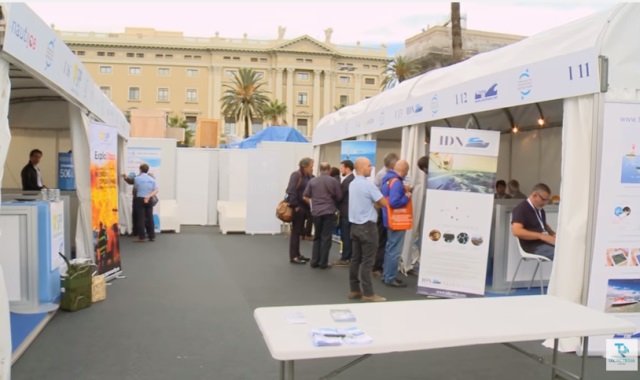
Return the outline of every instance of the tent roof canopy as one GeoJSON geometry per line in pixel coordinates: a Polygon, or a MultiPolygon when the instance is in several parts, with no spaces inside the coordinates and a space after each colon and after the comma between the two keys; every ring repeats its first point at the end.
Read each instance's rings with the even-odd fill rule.
{"type": "Polygon", "coordinates": [[[229,148],[243,149],[256,148],[258,143],[262,141],[294,142],[305,143],[309,142],[304,136],[293,127],[277,126],[272,126],[266,128],[252,136],[249,137],[235,144],[230,144],[229,148]]]}
{"type": "Polygon", "coordinates": [[[520,127],[535,126],[542,113],[546,125],[555,124],[560,125],[562,121],[562,99],[600,92],[601,84],[599,55],[607,55],[610,74],[602,78],[611,86],[631,84],[630,88],[640,88],[640,77],[632,71],[633,63],[640,61],[640,51],[629,52],[629,46],[634,45],[633,39],[640,31],[637,20],[640,16],[640,5],[627,3],[556,28],[538,34],[502,48],[478,55],[454,65],[431,71],[401,83],[393,88],[324,117],[317,125],[312,139],[315,146],[352,137],[418,123],[434,125],[465,127],[470,117],[483,129],[508,131],[514,124],[520,127]]]}
{"type": "Polygon", "coordinates": [[[47,26],[25,3],[1,3],[0,8],[1,14],[5,19],[6,28],[0,35],[2,48],[1,57],[10,63],[9,77],[11,82],[10,111],[11,126],[21,128],[38,128],[69,129],[68,107],[59,104],[72,103],[101,122],[117,128],[120,136],[129,138],[129,124],[121,111],[108,98],[93,81],[81,62],[52,29],[47,26]]]}

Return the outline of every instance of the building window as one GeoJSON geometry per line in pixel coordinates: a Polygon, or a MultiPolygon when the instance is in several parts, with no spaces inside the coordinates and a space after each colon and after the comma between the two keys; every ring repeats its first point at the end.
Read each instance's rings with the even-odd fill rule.
{"type": "Polygon", "coordinates": [[[298,63],[303,63],[304,61],[305,60],[301,58],[297,58],[296,61],[298,63]]]}
{"type": "Polygon", "coordinates": [[[371,68],[374,69],[378,69],[379,68],[378,65],[371,65],[371,68]]]}
{"type": "Polygon", "coordinates": [[[236,57],[238,56],[234,57],[233,56],[233,60],[238,61],[240,60],[240,57],[236,57]]]}
{"type": "Polygon", "coordinates": [[[135,101],[139,101],[140,99],[140,88],[138,87],[129,87],[129,100],[135,101]]]}
{"type": "Polygon", "coordinates": [[[339,78],[339,82],[343,84],[347,84],[350,83],[350,77],[346,76],[340,76],[339,78]]]}
{"type": "Polygon", "coordinates": [[[343,105],[349,105],[349,99],[348,95],[340,95],[340,104],[343,105]]]}
{"type": "Polygon", "coordinates": [[[267,58],[260,58],[260,62],[268,62],[267,58]]]}
{"type": "Polygon", "coordinates": [[[164,58],[164,54],[157,54],[156,53],[155,58],[160,59],[164,58]]]}
{"type": "Polygon", "coordinates": [[[137,53],[136,56],[138,58],[144,58],[144,53],[137,53]]]}
{"type": "Polygon", "coordinates": [[[224,133],[227,135],[235,135],[236,133],[235,119],[231,118],[225,118],[224,123],[224,133]]]}
{"type": "Polygon", "coordinates": [[[105,52],[97,52],[97,56],[105,56],[105,52]]]}
{"type": "Polygon", "coordinates": [[[111,88],[108,86],[101,86],[100,89],[110,100],[111,98],[111,88]]]}
{"type": "Polygon", "coordinates": [[[159,88],[158,91],[157,98],[158,102],[168,102],[169,100],[169,89],[167,88],[159,88]]]}
{"type": "Polygon", "coordinates": [[[363,67],[365,69],[369,69],[370,67],[370,65],[364,64],[363,67]]]}
{"type": "Polygon", "coordinates": [[[311,59],[305,59],[305,63],[313,63],[313,60],[311,59]]]}
{"type": "Polygon", "coordinates": [[[112,72],[112,67],[110,66],[100,66],[99,71],[102,74],[111,74],[112,72]]]}
{"type": "Polygon", "coordinates": [[[309,73],[307,72],[297,72],[297,79],[300,80],[309,80],[309,73]]]}
{"type": "Polygon", "coordinates": [[[250,57],[250,62],[258,62],[258,58],[252,57],[251,59],[250,57]]]}
{"type": "Polygon", "coordinates": [[[184,58],[185,59],[189,60],[193,58],[192,55],[185,55],[184,58]]]}
{"type": "Polygon", "coordinates": [[[161,76],[169,76],[170,74],[170,69],[168,68],[158,68],[158,75],[161,76]]]}
{"type": "Polygon", "coordinates": [[[238,72],[235,70],[225,70],[225,73],[226,77],[231,78],[235,77],[233,76],[238,72]]]}
{"type": "Polygon", "coordinates": [[[296,128],[302,135],[307,136],[308,134],[308,130],[307,132],[308,126],[308,119],[297,119],[296,124],[296,128]]]}
{"type": "Polygon", "coordinates": [[[376,81],[375,78],[365,78],[365,84],[368,85],[375,85],[376,81]]]}
{"type": "Polygon", "coordinates": [[[307,105],[308,101],[308,94],[304,92],[299,92],[297,96],[297,104],[300,105],[307,105]]]}
{"type": "Polygon", "coordinates": [[[191,77],[197,77],[198,75],[198,69],[186,69],[186,76],[191,77]]]}
{"type": "Polygon", "coordinates": [[[172,59],[173,57],[173,55],[171,54],[165,54],[165,57],[163,58],[168,59],[172,59]]]}
{"type": "Polygon", "coordinates": [[[75,53],[79,56],[83,56],[85,55],[85,51],[78,51],[75,53]]]}
{"type": "Polygon", "coordinates": [[[262,120],[260,119],[253,119],[252,122],[252,126],[251,128],[252,134],[255,134],[263,130],[264,128],[264,124],[262,120]]]}
{"type": "Polygon", "coordinates": [[[223,59],[226,60],[231,60],[231,57],[229,56],[224,56],[223,59]]]}
{"type": "Polygon", "coordinates": [[[197,90],[195,89],[187,89],[186,92],[186,102],[190,102],[194,103],[198,101],[197,96],[197,90]]]}
{"type": "Polygon", "coordinates": [[[135,55],[134,53],[126,53],[126,57],[128,58],[132,58],[136,56],[135,55]]]}
{"type": "Polygon", "coordinates": [[[194,58],[194,60],[201,60],[202,58],[203,57],[199,55],[195,55],[194,58]]]}
{"type": "Polygon", "coordinates": [[[132,75],[140,75],[141,73],[141,68],[139,67],[129,67],[129,74],[132,75]]]}
{"type": "Polygon", "coordinates": [[[107,56],[110,57],[115,57],[115,52],[107,52],[107,56]]]}

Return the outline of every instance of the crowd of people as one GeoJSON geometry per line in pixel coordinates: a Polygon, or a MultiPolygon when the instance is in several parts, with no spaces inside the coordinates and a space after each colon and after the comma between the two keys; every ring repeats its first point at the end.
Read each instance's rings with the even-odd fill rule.
{"type": "MultiPolygon", "coordinates": [[[[300,160],[298,169],[291,174],[286,191],[289,205],[292,209],[292,220],[289,250],[290,263],[303,265],[309,262],[311,268],[325,270],[334,267],[349,267],[349,298],[372,302],[385,301],[384,297],[378,295],[373,291],[372,277],[381,278],[383,284],[390,287],[402,288],[407,286],[398,276],[398,267],[406,232],[410,228],[398,222],[397,214],[400,210],[412,220],[411,202],[413,187],[406,181],[410,166],[406,160],[401,160],[396,153],[389,153],[384,158],[384,167],[376,173],[373,181],[367,178],[372,175],[372,163],[366,158],[342,161],[339,167],[332,167],[327,161],[319,164],[319,176],[313,176],[314,161],[310,157],[300,160]],[[315,230],[310,259],[300,252],[300,241],[307,235],[305,223],[311,219],[315,230]],[[342,246],[340,259],[329,264],[329,255],[332,244],[332,234],[339,227],[342,246]]],[[[548,225],[543,207],[549,203],[551,191],[548,186],[542,183],[535,185],[529,197],[520,192],[518,180],[498,180],[495,185],[495,199],[524,199],[513,209],[512,232],[525,251],[554,259],[555,233],[548,225]]],[[[418,169],[428,175],[429,157],[423,156],[417,162],[418,169]]]]}

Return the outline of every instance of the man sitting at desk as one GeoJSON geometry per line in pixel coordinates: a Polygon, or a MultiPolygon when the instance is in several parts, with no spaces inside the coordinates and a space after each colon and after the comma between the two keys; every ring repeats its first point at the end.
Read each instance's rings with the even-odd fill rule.
{"type": "Polygon", "coordinates": [[[550,189],[546,184],[540,183],[533,187],[532,192],[529,197],[514,208],[512,214],[512,232],[514,236],[518,238],[521,246],[524,251],[529,253],[543,256],[553,260],[555,247],[556,233],[549,226],[546,221],[546,214],[542,207],[550,201],[550,189]]]}

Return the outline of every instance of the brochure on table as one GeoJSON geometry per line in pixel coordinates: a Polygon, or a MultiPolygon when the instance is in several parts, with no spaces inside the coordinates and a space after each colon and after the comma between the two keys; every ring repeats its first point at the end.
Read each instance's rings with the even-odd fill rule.
{"type": "MultiPolygon", "coordinates": [[[[640,340],[640,238],[640,160],[640,104],[628,103],[605,103],[602,143],[602,153],[595,239],[593,249],[588,298],[588,306],[633,322],[637,325],[637,332],[631,336],[640,340]]],[[[591,354],[604,354],[606,339],[610,337],[595,337],[591,340],[589,348],[591,354]]]]}
{"type": "Polygon", "coordinates": [[[432,127],[431,132],[429,174],[427,182],[426,201],[422,235],[421,262],[417,293],[448,298],[476,297],[484,295],[489,242],[500,137],[499,132],[436,127],[432,127]]]}
{"type": "MultiPolygon", "coordinates": [[[[127,175],[132,178],[139,174],[139,168],[141,164],[145,163],[149,166],[149,170],[148,174],[155,178],[157,183],[159,184],[160,177],[161,155],[161,148],[157,147],[135,147],[129,146],[127,149],[127,165],[126,167],[127,175]]],[[[153,207],[153,215],[155,226],[155,232],[160,234],[161,228],[159,214],[160,216],[160,202],[153,207]]],[[[128,190],[127,195],[129,201],[132,201],[132,195],[133,185],[127,185],[128,190]]]]}

